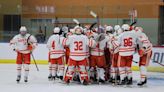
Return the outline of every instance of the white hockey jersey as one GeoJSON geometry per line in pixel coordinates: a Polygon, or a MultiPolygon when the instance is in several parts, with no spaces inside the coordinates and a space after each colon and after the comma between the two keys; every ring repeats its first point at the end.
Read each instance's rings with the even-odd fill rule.
{"type": "Polygon", "coordinates": [[[12,48],[13,49],[14,49],[19,52],[25,54],[30,53],[30,50],[28,50],[28,43],[30,43],[32,45],[33,49],[37,46],[37,41],[35,37],[33,35],[27,34],[24,36],[23,36],[19,34],[15,36],[14,36],[12,40],[11,39],[10,44],[12,48]]]}
{"type": "Polygon", "coordinates": [[[91,39],[93,38],[89,39],[86,37],[88,36],[82,35],[71,35],[73,36],[69,36],[68,38],[63,39],[62,44],[63,42],[63,45],[69,46],[70,50],[70,56],[69,57],[74,60],[78,61],[85,60],[83,59],[87,58],[88,54],[88,47],[92,47],[96,46],[96,44],[95,40],[91,39]]]}
{"type": "Polygon", "coordinates": [[[64,37],[62,37],[57,34],[55,36],[55,34],[51,36],[50,36],[47,43],[47,48],[48,48],[50,53],[50,57],[51,59],[54,58],[58,58],[64,55],[64,48],[62,44],[61,43],[63,38],[64,40],[64,37]]]}
{"type": "Polygon", "coordinates": [[[101,41],[98,42],[96,46],[97,47],[91,48],[91,55],[96,56],[103,56],[104,54],[104,50],[106,46],[107,48],[107,43],[109,39],[109,37],[105,36],[105,39],[101,41]]]}
{"type": "Polygon", "coordinates": [[[152,49],[152,44],[149,40],[145,33],[141,32],[143,33],[137,33],[137,34],[139,38],[140,44],[141,42],[140,48],[144,48],[143,47],[145,48],[144,52],[147,53],[151,51],[152,49]]]}
{"type": "Polygon", "coordinates": [[[133,32],[129,31],[126,31],[124,32],[118,36],[118,40],[114,42],[115,45],[119,47],[119,55],[124,56],[129,56],[134,54],[135,52],[135,51],[137,44],[139,44],[138,36],[133,32]]]}
{"type": "Polygon", "coordinates": [[[118,39],[117,36],[110,34],[109,36],[108,45],[107,45],[110,51],[110,53],[114,54],[119,52],[119,48],[118,48],[116,43],[115,45],[115,41],[119,40],[118,39]]]}

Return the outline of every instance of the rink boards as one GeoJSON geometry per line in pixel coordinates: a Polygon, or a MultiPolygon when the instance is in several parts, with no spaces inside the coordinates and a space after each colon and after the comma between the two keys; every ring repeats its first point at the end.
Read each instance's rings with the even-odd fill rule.
{"type": "MultiPolygon", "coordinates": [[[[161,64],[163,64],[164,65],[164,47],[153,47],[153,52],[152,57],[150,61],[148,69],[149,71],[153,71],[164,72],[164,66],[160,65],[161,64]]],[[[0,43],[0,63],[15,63],[16,54],[17,53],[13,51],[10,46],[9,43],[0,43]]],[[[40,64],[48,64],[48,49],[46,48],[46,44],[39,44],[37,48],[34,50],[33,54],[35,58],[37,63],[40,64]]],[[[137,53],[134,55],[134,59],[132,59],[136,62],[140,61],[139,60],[139,57],[137,53]]],[[[133,70],[139,70],[138,65],[138,63],[136,64],[137,63],[133,63],[133,70]]],[[[33,60],[32,57],[31,59],[33,60]]],[[[32,62],[33,64],[33,61],[32,62]]]]}

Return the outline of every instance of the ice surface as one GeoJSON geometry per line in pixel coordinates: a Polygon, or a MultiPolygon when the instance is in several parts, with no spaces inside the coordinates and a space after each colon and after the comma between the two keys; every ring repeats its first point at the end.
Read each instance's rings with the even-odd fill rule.
{"type": "MultiPolygon", "coordinates": [[[[34,65],[31,65],[30,70],[29,82],[24,84],[23,79],[23,77],[20,83],[21,84],[17,84],[15,80],[16,80],[16,65],[14,64],[0,64],[0,92],[164,92],[164,74],[162,73],[148,73],[149,80],[148,81],[147,87],[140,88],[136,86],[136,82],[134,84],[134,88],[114,87],[109,84],[99,85],[96,84],[85,86],[78,84],[75,83],[68,85],[61,83],[57,82],[48,81],[47,77],[49,73],[48,72],[48,66],[46,65],[39,65],[40,72],[37,72],[34,65]]],[[[139,72],[133,72],[133,75],[134,81],[137,81],[139,80],[139,72]]]]}

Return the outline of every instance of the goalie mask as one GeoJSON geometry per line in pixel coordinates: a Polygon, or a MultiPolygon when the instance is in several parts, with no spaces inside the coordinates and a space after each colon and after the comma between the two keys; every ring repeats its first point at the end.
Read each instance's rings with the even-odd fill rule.
{"type": "Polygon", "coordinates": [[[75,34],[79,35],[83,33],[83,28],[79,26],[75,26],[75,29],[74,27],[75,34]]]}

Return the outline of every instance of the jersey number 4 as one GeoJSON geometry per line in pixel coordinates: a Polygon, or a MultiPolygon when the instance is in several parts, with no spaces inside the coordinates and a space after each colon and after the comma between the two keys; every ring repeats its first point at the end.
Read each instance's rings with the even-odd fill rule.
{"type": "Polygon", "coordinates": [[[130,46],[132,46],[132,38],[130,37],[125,39],[124,40],[124,45],[125,47],[130,46]]]}
{"type": "Polygon", "coordinates": [[[79,50],[83,50],[82,45],[83,47],[83,42],[81,41],[76,41],[74,42],[75,46],[74,50],[76,51],[79,50]]]}

